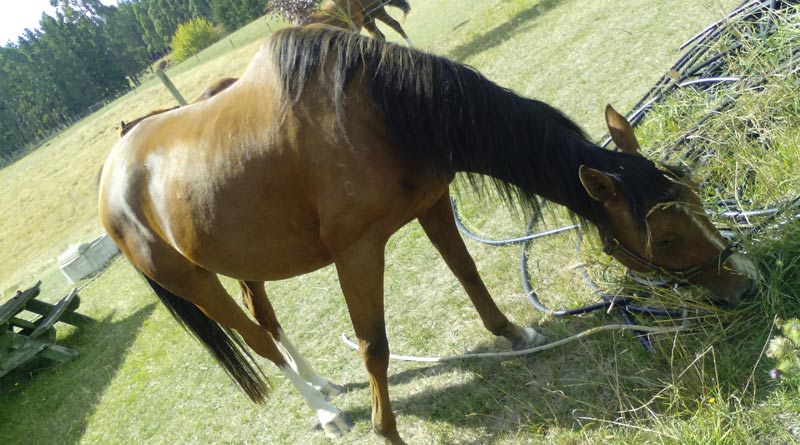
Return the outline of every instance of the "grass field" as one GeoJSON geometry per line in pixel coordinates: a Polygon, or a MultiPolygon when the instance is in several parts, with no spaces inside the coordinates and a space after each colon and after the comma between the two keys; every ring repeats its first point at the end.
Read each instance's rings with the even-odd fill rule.
{"type": "MultiPolygon", "coordinates": [[[[800,309],[797,286],[800,230],[790,225],[747,246],[766,268],[768,280],[760,303],[736,310],[712,310],[696,317],[691,332],[656,339],[657,353],[648,355],[629,334],[601,334],[568,347],[525,358],[427,365],[393,362],[390,366],[390,388],[401,434],[410,443],[463,444],[795,443],[800,432],[798,390],[768,380],[769,361],[762,355],[775,317],[796,315],[800,309]]],[[[295,391],[265,362],[274,389],[266,406],[254,406],[238,391],[207,353],[172,320],[124,259],[119,259],[81,291],[82,312],[99,321],[89,329],[60,331],[60,342],[81,351],[79,359],[59,367],[40,361],[0,379],[0,443],[62,444],[67,443],[222,443],[329,444],[295,391]]],[[[739,3],[731,0],[658,2],[551,0],[492,0],[469,2],[450,0],[416,0],[404,26],[417,47],[471,64],[500,84],[558,106],[598,138],[603,133],[602,110],[607,101],[626,111],[672,63],[682,42],[739,3]]],[[[152,80],[44,144],[25,158],[0,171],[0,184],[6,192],[0,199],[0,287],[5,294],[42,278],[44,294],[56,298],[69,289],[53,258],[69,245],[98,235],[94,176],[117,135],[115,125],[174,103],[164,88],[152,80]]],[[[463,291],[415,223],[399,232],[388,244],[385,286],[388,334],[394,353],[436,355],[508,349],[508,344],[483,330],[463,291]]],[[[336,443],[380,443],[370,430],[369,388],[360,358],[338,341],[339,334],[352,332],[333,268],[267,286],[281,323],[322,375],[350,389],[335,402],[355,423],[354,431],[336,443]]],[[[573,233],[537,242],[530,251],[534,287],[553,307],[595,300],[570,267],[584,261],[598,280],[614,287],[622,272],[591,243],[576,255],[573,233]]],[[[543,317],[527,306],[517,281],[518,249],[467,244],[499,306],[515,321],[539,327],[555,339],[601,324],[618,322],[617,316],[600,314],[566,319],[543,317]]],[[[756,195],[761,200],[800,189],[791,169],[797,165],[798,100],[789,83],[776,83],[774,100],[757,94],[745,95],[740,115],[754,116],[772,131],[779,156],[756,195]],[[782,125],[773,126],[758,117],[767,104],[782,125]]],[[[168,72],[187,99],[218,77],[239,75],[276,23],[260,19],[168,72]]],[[[462,196],[462,209],[470,225],[498,237],[518,233],[525,223],[512,213],[466,196],[462,196]]],[[[640,137],[656,150],[683,128],[680,117],[692,98],[676,98],[641,128],[640,137]]],[[[757,152],[733,161],[760,169],[767,154],[757,152]]],[[[716,177],[713,163],[699,167],[701,176],[716,177]]],[[[750,145],[737,146],[737,154],[756,149],[750,145]]],[[[729,123],[731,138],[736,139],[736,125],[729,123]]],[[[690,299],[700,292],[685,291],[690,299]]]]}

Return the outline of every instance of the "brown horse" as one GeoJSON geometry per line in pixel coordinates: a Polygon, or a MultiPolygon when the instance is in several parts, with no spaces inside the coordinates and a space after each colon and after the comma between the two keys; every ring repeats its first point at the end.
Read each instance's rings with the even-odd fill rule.
{"type": "Polygon", "coordinates": [[[410,4],[405,0],[327,0],[321,4],[320,9],[310,15],[308,23],[316,23],[329,25],[358,32],[364,27],[373,38],[384,40],[385,36],[378,28],[375,21],[379,20],[385,23],[405,39],[408,46],[412,46],[411,41],[398,21],[386,12],[385,6],[391,6],[401,9],[405,17],[410,11],[410,4]]]}
{"type": "Polygon", "coordinates": [[[568,207],[579,218],[594,225],[616,259],[637,270],[663,270],[709,288],[721,298],[733,303],[753,292],[757,274],[752,262],[729,248],[705,215],[689,177],[677,169],[658,166],[640,155],[630,126],[609,107],[606,119],[622,152],[605,151],[591,143],[573,122],[547,104],[518,96],[463,65],[407,48],[321,26],[283,29],[272,36],[239,80],[213,97],[142,120],[115,145],[104,164],[99,190],[99,213],[106,230],[178,320],[194,333],[254,401],[262,401],[267,388],[242,342],[273,363],[294,384],[330,436],[337,436],[350,429],[343,415],[327,398],[337,394],[340,388],[316,374],[281,330],[262,283],[304,274],[334,263],[370,380],[373,427],[391,444],[401,443],[388,395],[387,376],[389,353],[383,314],[384,249],[390,236],[415,218],[461,283],[489,332],[509,339],[515,349],[542,342],[542,335],[513,323],[494,304],[456,228],[448,199],[448,187],[457,172],[465,172],[467,187],[495,187],[508,202],[530,211],[539,196],[568,207]],[[220,284],[217,273],[239,279],[251,319],[220,284]]]}

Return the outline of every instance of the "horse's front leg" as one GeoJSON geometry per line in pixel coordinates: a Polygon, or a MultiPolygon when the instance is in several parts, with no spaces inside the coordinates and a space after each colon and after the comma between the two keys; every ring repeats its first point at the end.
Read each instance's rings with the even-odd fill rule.
{"type": "Polygon", "coordinates": [[[445,192],[427,212],[418,218],[426,234],[440,253],[448,266],[461,283],[479,314],[484,325],[493,334],[504,337],[511,341],[513,348],[517,350],[546,343],[546,337],[529,327],[523,328],[509,321],[496,305],[479,275],[473,259],[470,255],[458,231],[450,205],[449,195],[445,192]]]}
{"type": "Polygon", "coordinates": [[[388,444],[396,445],[404,443],[397,432],[395,416],[391,409],[388,390],[387,374],[389,359],[389,346],[385,331],[383,289],[385,239],[371,240],[365,238],[340,251],[334,251],[334,259],[338,275],[358,342],[360,353],[367,369],[372,398],[372,421],[375,431],[384,438],[388,444]]]}

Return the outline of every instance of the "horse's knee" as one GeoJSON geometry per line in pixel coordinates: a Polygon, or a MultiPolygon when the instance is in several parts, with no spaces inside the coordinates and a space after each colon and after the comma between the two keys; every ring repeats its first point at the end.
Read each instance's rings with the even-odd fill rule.
{"type": "Polygon", "coordinates": [[[361,342],[361,352],[365,361],[369,362],[377,360],[384,360],[388,361],[390,351],[387,337],[383,336],[379,338],[370,340],[365,340],[361,342]]]}

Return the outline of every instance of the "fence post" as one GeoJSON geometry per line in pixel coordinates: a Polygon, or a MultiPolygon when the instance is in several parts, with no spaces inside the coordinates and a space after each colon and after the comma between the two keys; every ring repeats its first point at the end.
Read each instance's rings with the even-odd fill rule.
{"type": "Polygon", "coordinates": [[[187,102],[186,101],[171,81],[163,70],[160,66],[155,73],[156,75],[166,87],[170,92],[179,104],[181,106],[186,106],[187,102]]]}

